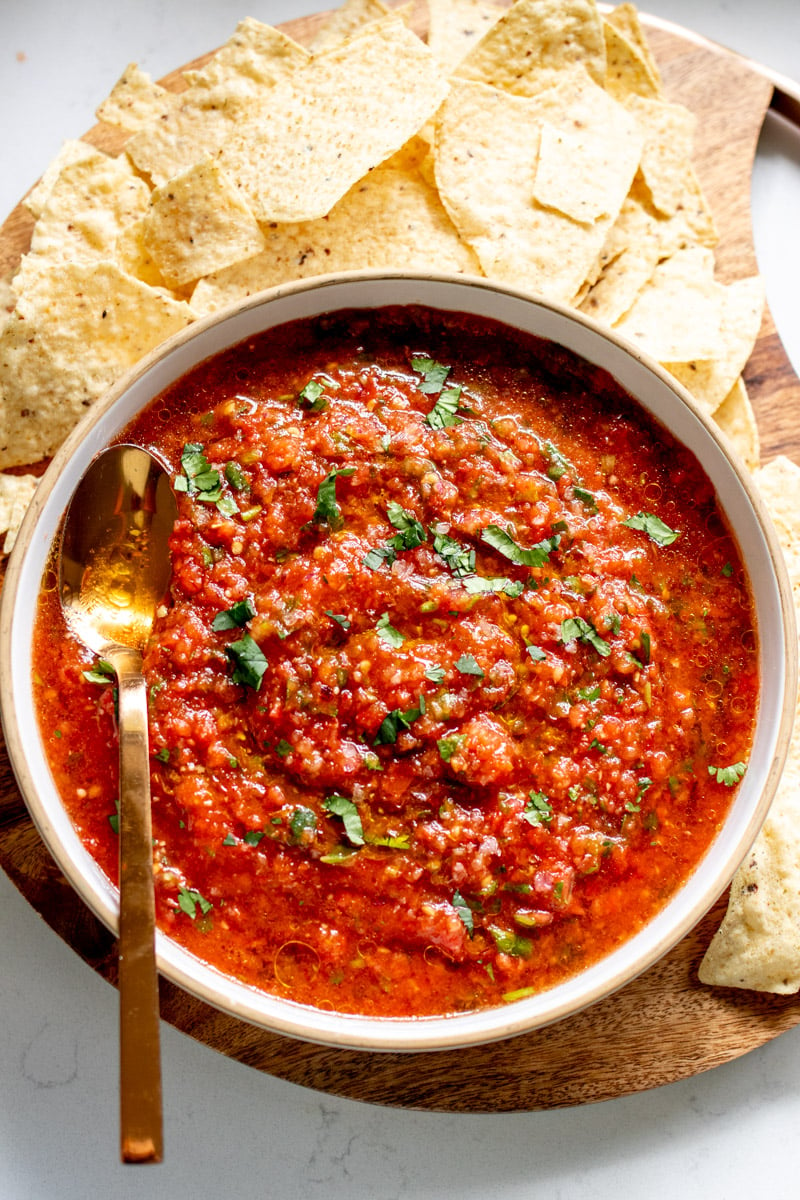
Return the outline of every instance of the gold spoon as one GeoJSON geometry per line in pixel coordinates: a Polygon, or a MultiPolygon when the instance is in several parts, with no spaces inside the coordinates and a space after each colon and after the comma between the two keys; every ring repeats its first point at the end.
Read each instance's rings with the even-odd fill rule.
{"type": "Polygon", "coordinates": [[[133,446],[114,446],[96,458],[77,485],[63,525],[59,573],[61,602],[69,627],[87,646],[112,665],[117,678],[120,764],[119,797],[119,879],[120,1111],[121,1157],[123,1162],[159,1162],[163,1150],[158,988],[155,956],[155,926],[146,685],[142,673],[142,652],[170,580],[168,539],[178,512],[166,471],[147,451],[133,446]]]}

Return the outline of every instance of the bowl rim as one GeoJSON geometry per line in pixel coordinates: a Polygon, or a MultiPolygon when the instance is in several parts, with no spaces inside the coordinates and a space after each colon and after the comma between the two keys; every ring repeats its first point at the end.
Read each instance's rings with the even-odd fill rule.
{"type": "MultiPolygon", "coordinates": [[[[161,931],[157,933],[157,966],[165,976],[191,994],[233,1016],[282,1035],[340,1048],[399,1052],[459,1048],[518,1035],[575,1014],[633,980],[675,946],[719,898],[755,839],[777,788],[788,751],[797,694],[797,643],[792,592],[777,535],[757,488],[727,437],[717,428],[689,392],[650,356],[582,313],[532,293],[482,278],[431,271],[417,272],[374,269],[318,276],[272,287],[197,320],[171,336],[128,370],[98,399],[55,454],[37,488],[9,560],[0,602],[0,661],[7,665],[0,674],[0,713],[14,775],[37,830],[75,891],[114,935],[117,931],[117,893],[73,832],[64,829],[66,812],[51,781],[52,796],[43,800],[29,756],[18,700],[30,686],[19,679],[19,634],[15,637],[31,558],[46,564],[58,534],[40,528],[71,468],[78,469],[66,499],[95,454],[132,419],[132,413],[116,424],[115,433],[103,436],[104,425],[125,398],[148,390],[148,402],[188,369],[256,332],[229,337],[230,330],[264,314],[257,329],[267,329],[329,311],[414,304],[451,312],[471,311],[458,301],[481,294],[482,302],[533,312],[548,323],[581,330],[595,347],[608,346],[612,360],[650,377],[678,401],[678,411],[703,431],[707,449],[716,447],[719,468],[736,487],[741,512],[749,511],[763,545],[761,552],[774,589],[772,616],[780,618],[778,640],[773,629],[759,628],[760,698],[757,731],[763,726],[761,707],[766,696],[771,700],[771,729],[767,730],[767,760],[760,769],[760,787],[749,788],[746,775],[736,801],[748,795],[747,816],[712,880],[690,892],[698,870],[646,927],[596,964],[552,989],[503,1006],[460,1014],[413,1018],[371,1017],[329,1012],[269,994],[235,980],[184,951],[161,931]],[[666,933],[647,939],[682,895],[692,895],[666,933]],[[150,377],[184,358],[190,359],[157,387],[147,387],[150,377]],[[766,692],[763,662],[766,635],[775,642],[771,647],[770,691],[766,692]],[[311,310],[283,316],[280,309],[303,304],[311,294],[311,310]],[[387,298],[371,303],[366,294],[378,287],[390,290],[387,298]],[[212,348],[192,358],[195,341],[210,340],[212,348]],[[403,290],[424,292],[420,298],[394,299],[403,290]],[[427,293],[453,295],[453,302],[439,303],[427,293]]],[[[515,328],[514,323],[478,307],[484,316],[515,328]]],[[[634,393],[634,401],[652,413],[646,400],[634,393]]],[[[34,724],[37,743],[38,758],[43,758],[38,727],[34,724]]],[[[589,354],[577,349],[578,357],[594,362],[589,354]]],[[[717,848],[728,821],[711,846],[717,848]]]]}

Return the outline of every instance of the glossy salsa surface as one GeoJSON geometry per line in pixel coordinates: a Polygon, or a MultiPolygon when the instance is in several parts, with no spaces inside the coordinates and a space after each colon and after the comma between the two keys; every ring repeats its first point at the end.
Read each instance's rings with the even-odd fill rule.
{"type": "MultiPolygon", "coordinates": [[[[342,1012],[397,1016],[451,1013],[501,1004],[553,985],[589,965],[631,936],[662,907],[700,860],[724,819],[749,755],[757,698],[757,636],[747,577],[699,464],[604,374],[560,348],[485,320],[419,308],[392,308],[301,321],[258,336],[195,369],[155,401],[121,438],[154,449],[170,468],[181,510],[172,539],[173,582],[144,662],[150,693],[154,845],[159,923],[169,936],[223,972],[281,997],[342,1012]]],[[[114,687],[103,666],[69,638],[46,580],[37,623],[35,665],[40,724],[57,784],[81,836],[111,878],[116,879],[114,687]]]]}

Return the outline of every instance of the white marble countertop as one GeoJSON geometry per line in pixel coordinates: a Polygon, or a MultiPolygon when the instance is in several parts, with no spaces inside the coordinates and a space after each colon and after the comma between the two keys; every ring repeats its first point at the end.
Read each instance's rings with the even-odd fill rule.
{"type": "MultiPolygon", "coordinates": [[[[559,1111],[501,1115],[452,1115],[396,1110],[346,1101],[286,1083],[237,1064],[163,1025],[166,1162],[151,1168],[122,1167],[117,1160],[117,996],[41,920],[0,871],[0,1198],[13,1200],[86,1200],[90,1197],[211,1200],[225,1197],[345,1200],[464,1200],[626,1196],[724,1200],[749,1193],[784,1200],[797,1197],[797,1130],[800,1126],[800,1026],[731,1064],[667,1087],[601,1104],[559,1111]]],[[[136,61],[155,78],[223,42],[245,14],[275,24],[316,10],[312,0],[257,0],[243,6],[215,0],[0,0],[0,215],[7,215],[67,137],[78,136],[94,123],[93,112],[128,62],[136,61]]],[[[796,317],[796,284],[800,274],[800,138],[771,118],[760,147],[752,191],[756,244],[772,310],[793,361],[800,368],[800,325],[796,317]]],[[[800,79],[800,3],[796,0],[653,0],[642,9],[695,30],[795,80],[800,79]]]]}

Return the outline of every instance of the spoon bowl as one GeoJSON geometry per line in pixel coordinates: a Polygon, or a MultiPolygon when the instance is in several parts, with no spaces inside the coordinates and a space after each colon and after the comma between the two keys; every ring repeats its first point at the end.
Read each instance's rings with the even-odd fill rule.
{"type": "Polygon", "coordinates": [[[64,616],[76,635],[114,669],[118,684],[118,720],[120,755],[119,824],[120,927],[119,938],[121,1158],[126,1162],[160,1162],[163,1148],[157,975],[155,955],[155,915],[152,864],[147,697],[142,668],[142,654],[170,579],[168,539],[178,511],[165,469],[146,451],[136,446],[113,446],[94,459],[78,484],[65,517],[59,559],[59,589],[64,616]]]}

